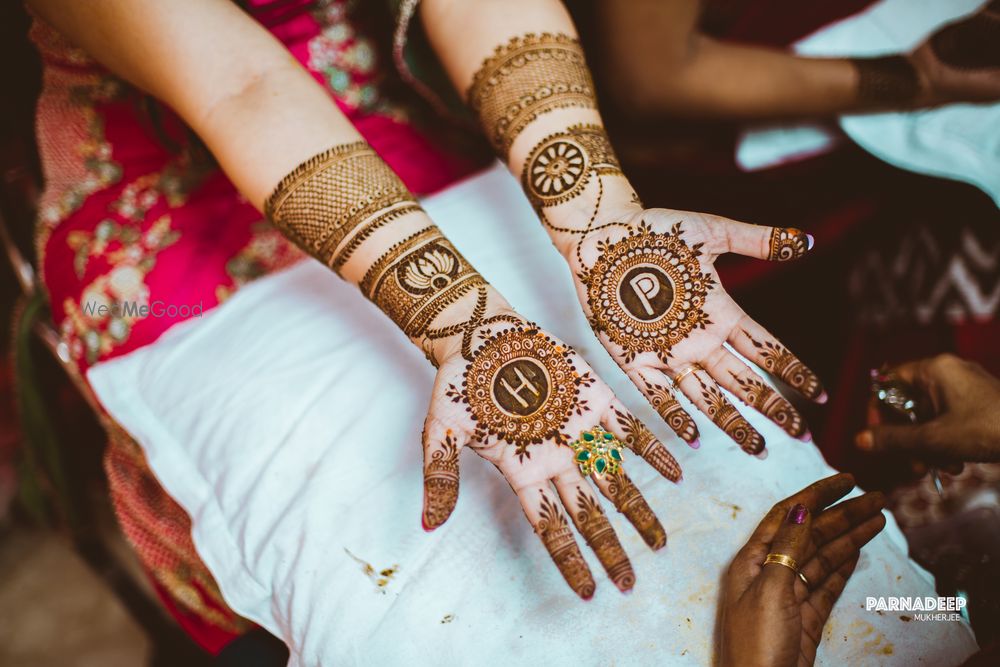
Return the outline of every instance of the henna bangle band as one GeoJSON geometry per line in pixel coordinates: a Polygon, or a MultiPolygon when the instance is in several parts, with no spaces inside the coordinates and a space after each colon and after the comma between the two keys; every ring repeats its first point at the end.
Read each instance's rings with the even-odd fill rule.
{"type": "Polygon", "coordinates": [[[541,115],[560,108],[596,109],[596,95],[582,49],[577,39],[564,34],[544,33],[540,35],[529,34],[511,39],[507,44],[497,47],[495,54],[486,59],[475,75],[467,95],[469,105],[479,118],[490,142],[499,154],[506,156],[517,135],[529,124],[541,115]]]}

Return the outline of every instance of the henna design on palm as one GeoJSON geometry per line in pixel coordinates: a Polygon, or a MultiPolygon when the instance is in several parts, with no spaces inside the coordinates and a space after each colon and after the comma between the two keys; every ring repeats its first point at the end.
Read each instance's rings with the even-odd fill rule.
{"type": "MultiPolygon", "coordinates": [[[[487,318],[481,311],[472,318],[478,322],[466,351],[455,350],[440,365],[424,433],[425,501],[423,515],[424,527],[430,530],[443,524],[456,506],[459,486],[458,454],[465,445],[496,466],[518,496],[527,516],[571,588],[585,598],[593,594],[594,582],[564,516],[550,492],[552,484],[581,535],[594,550],[615,585],[623,591],[632,587],[635,578],[628,560],[589,483],[582,476],[569,441],[599,423],[671,480],[679,480],[681,468],[663,445],[614,396],[573,349],[507,310],[487,318]]],[[[637,490],[623,476],[608,480],[596,473],[589,478],[623,512],[653,549],[665,544],[666,534],[637,490]]]]}

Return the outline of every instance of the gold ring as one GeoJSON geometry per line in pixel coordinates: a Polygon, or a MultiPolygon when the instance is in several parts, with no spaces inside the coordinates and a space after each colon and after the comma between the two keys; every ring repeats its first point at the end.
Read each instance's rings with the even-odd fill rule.
{"type": "Polygon", "coordinates": [[[806,587],[807,589],[811,589],[810,583],[806,577],[801,571],[797,571],[796,574],[806,587]]]}
{"type": "Polygon", "coordinates": [[[580,438],[570,444],[575,453],[575,459],[583,476],[594,474],[601,478],[606,474],[615,474],[620,470],[622,459],[621,449],[623,445],[614,435],[606,431],[600,426],[596,426],[588,430],[581,432],[580,438]]]}
{"type": "Polygon", "coordinates": [[[703,370],[699,363],[692,363],[673,377],[672,382],[675,387],[679,387],[681,381],[688,375],[698,370],[703,370]]]}
{"type": "Polygon", "coordinates": [[[763,565],[772,564],[778,564],[787,567],[797,574],[799,574],[797,563],[793,558],[784,554],[774,553],[768,553],[763,564],[763,565]]]}

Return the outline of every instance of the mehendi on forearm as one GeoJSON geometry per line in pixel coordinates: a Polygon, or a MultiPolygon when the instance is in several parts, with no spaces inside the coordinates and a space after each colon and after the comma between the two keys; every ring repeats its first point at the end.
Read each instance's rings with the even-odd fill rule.
{"type": "Polygon", "coordinates": [[[596,108],[593,84],[579,41],[566,35],[544,33],[540,35],[530,34],[510,40],[507,44],[497,47],[495,54],[486,60],[474,77],[467,96],[470,105],[479,118],[490,142],[500,155],[506,156],[514,140],[527,125],[544,113],[561,108],[596,108]]]}
{"type": "Polygon", "coordinates": [[[919,74],[911,61],[904,56],[888,56],[875,58],[857,58],[852,60],[858,75],[858,97],[861,102],[872,106],[889,108],[910,105],[916,101],[921,91],[919,74]]]}
{"type": "MultiPolygon", "coordinates": [[[[394,223],[411,214],[422,214],[422,209],[401,181],[365,142],[356,142],[329,149],[304,162],[281,181],[264,205],[267,216],[303,249],[340,274],[351,259],[360,256],[359,262],[369,261],[359,286],[364,294],[379,307],[412,339],[419,344],[434,364],[433,343],[443,337],[440,324],[448,328],[454,321],[438,322],[443,312],[475,291],[469,299],[486,298],[486,282],[428,219],[408,226],[397,235],[385,232],[394,223]],[[434,336],[430,335],[433,323],[439,325],[434,336]],[[385,238],[395,239],[387,248],[385,238]]],[[[462,333],[457,330],[447,335],[462,333]]]]}

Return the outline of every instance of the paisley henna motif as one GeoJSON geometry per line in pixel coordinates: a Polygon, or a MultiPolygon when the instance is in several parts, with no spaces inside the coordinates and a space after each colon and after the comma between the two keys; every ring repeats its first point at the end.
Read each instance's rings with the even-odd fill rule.
{"type": "Polygon", "coordinates": [[[652,406],[674,432],[689,444],[698,438],[698,430],[694,421],[683,408],[671,390],[664,386],[643,378],[644,393],[652,406]]]}
{"type": "Polygon", "coordinates": [[[761,342],[753,338],[745,329],[743,333],[757,350],[765,370],[774,375],[809,398],[817,398],[823,391],[820,381],[811,371],[789,351],[781,345],[767,341],[761,342]]]}
{"type": "Polygon", "coordinates": [[[666,545],[667,535],[661,524],[635,485],[622,470],[607,477],[609,481],[607,493],[617,509],[633,524],[646,543],[655,551],[666,545]]]}
{"type": "Polygon", "coordinates": [[[635,585],[635,576],[631,564],[602,508],[594,497],[585,493],[578,488],[576,500],[577,509],[575,515],[576,526],[588,545],[592,548],[611,579],[620,590],[629,590],[635,585]]]}
{"type": "Polygon", "coordinates": [[[750,377],[744,378],[734,373],[730,373],[744,394],[741,398],[750,406],[770,419],[793,437],[801,437],[805,432],[805,423],[797,411],[778,393],[756,378],[750,377]]]}
{"type": "Polygon", "coordinates": [[[631,450],[640,456],[665,477],[670,480],[675,482],[682,478],[682,473],[680,465],[667,449],[644,424],[632,415],[615,409],[614,413],[620,429],[624,436],[624,444],[631,450]]]}
{"type": "Polygon", "coordinates": [[[431,460],[426,466],[424,474],[424,484],[426,504],[423,519],[424,526],[430,530],[444,523],[456,505],[459,487],[458,446],[449,430],[441,448],[435,450],[430,454],[431,460]]]}
{"type": "Polygon", "coordinates": [[[541,517],[535,529],[563,577],[574,591],[584,599],[591,599],[595,590],[595,583],[565,517],[556,504],[552,502],[544,491],[540,491],[541,503],[539,512],[541,517]]]}
{"type": "Polygon", "coordinates": [[[725,432],[746,452],[755,455],[760,453],[764,448],[765,443],[763,438],[747,421],[731,403],[727,401],[721,392],[714,384],[708,385],[698,378],[702,396],[707,404],[707,414],[717,426],[725,432]]]}

